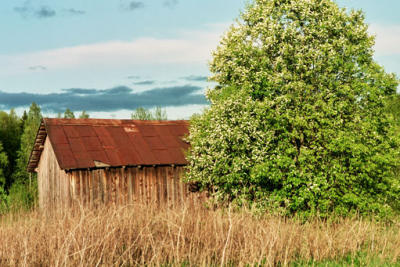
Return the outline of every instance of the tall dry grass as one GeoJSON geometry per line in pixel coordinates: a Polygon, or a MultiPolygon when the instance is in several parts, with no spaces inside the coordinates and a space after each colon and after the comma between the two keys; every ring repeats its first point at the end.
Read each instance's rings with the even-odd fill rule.
{"type": "Polygon", "coordinates": [[[93,211],[81,208],[72,212],[65,212],[50,216],[41,215],[38,211],[28,214],[10,214],[1,218],[0,227],[0,265],[50,266],[145,265],[179,265],[183,264],[204,266],[217,265],[263,265],[270,266],[278,264],[286,265],[295,260],[321,260],[345,256],[363,250],[368,254],[395,261],[400,260],[400,236],[397,225],[387,226],[366,220],[344,219],[337,223],[327,223],[316,220],[311,222],[303,223],[290,219],[267,215],[262,218],[257,218],[247,211],[233,212],[226,210],[210,210],[188,206],[177,208],[159,208],[137,204],[118,208],[104,208],[93,211]]]}

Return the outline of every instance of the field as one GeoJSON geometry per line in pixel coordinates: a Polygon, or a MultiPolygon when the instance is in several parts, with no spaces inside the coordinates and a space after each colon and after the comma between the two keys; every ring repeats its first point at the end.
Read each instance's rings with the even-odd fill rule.
{"type": "Polygon", "coordinates": [[[305,223],[295,220],[266,215],[261,217],[254,216],[250,211],[212,210],[190,206],[185,206],[178,208],[159,208],[137,204],[118,208],[103,208],[93,211],[83,209],[46,216],[38,212],[11,214],[1,217],[0,226],[0,265],[59,266],[135,265],[176,266],[243,266],[308,265],[312,266],[363,265],[367,263],[374,265],[400,263],[400,236],[398,224],[386,225],[368,220],[356,219],[344,219],[337,222],[324,222],[317,220],[305,223]]]}

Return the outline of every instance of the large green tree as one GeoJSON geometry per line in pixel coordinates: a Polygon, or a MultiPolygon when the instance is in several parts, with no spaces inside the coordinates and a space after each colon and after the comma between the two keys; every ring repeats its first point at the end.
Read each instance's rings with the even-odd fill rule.
{"type": "Polygon", "coordinates": [[[368,29],[361,11],[348,11],[339,7],[332,0],[255,0],[242,14],[240,19],[226,33],[213,56],[210,66],[213,80],[220,85],[206,93],[212,104],[203,115],[194,117],[191,123],[189,140],[192,148],[188,155],[189,163],[187,180],[199,182],[202,189],[209,189],[214,195],[224,199],[256,203],[286,214],[301,213],[305,215],[358,212],[388,213],[398,208],[399,181],[396,174],[399,164],[399,140],[393,132],[393,120],[387,113],[385,107],[386,98],[394,94],[399,83],[394,75],[386,73],[373,59],[374,38],[368,34],[368,29]]]}

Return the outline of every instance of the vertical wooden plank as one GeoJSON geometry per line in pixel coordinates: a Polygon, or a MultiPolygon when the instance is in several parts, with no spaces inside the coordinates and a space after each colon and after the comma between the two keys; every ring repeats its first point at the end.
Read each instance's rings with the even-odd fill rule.
{"type": "Polygon", "coordinates": [[[162,173],[162,169],[163,168],[159,167],[155,169],[157,170],[156,171],[157,177],[159,181],[160,188],[159,197],[160,201],[160,205],[165,205],[166,201],[165,202],[164,191],[165,186],[162,173]]]}
{"type": "Polygon", "coordinates": [[[133,199],[134,201],[138,201],[139,197],[138,199],[138,182],[137,173],[137,169],[136,167],[131,169],[132,177],[132,185],[133,199]]]}
{"type": "Polygon", "coordinates": [[[93,182],[93,188],[92,186],[93,192],[93,206],[96,207],[98,203],[99,193],[98,187],[99,189],[98,182],[98,176],[97,174],[98,170],[93,170],[91,171],[93,182]]]}
{"type": "Polygon", "coordinates": [[[108,171],[109,176],[110,190],[110,199],[112,204],[114,205],[118,204],[116,202],[116,197],[115,178],[114,174],[113,169],[109,169],[109,173],[108,171]]]}
{"type": "MultiPolygon", "coordinates": [[[[65,187],[66,185],[66,191],[65,193],[68,199],[68,202],[67,207],[69,208],[73,207],[73,202],[71,186],[71,177],[66,177],[65,182],[66,182],[65,187]]],[[[75,171],[74,174],[76,178],[77,173],[75,171]]],[[[80,186],[81,188],[81,185],[80,186]]]]}
{"type": "Polygon", "coordinates": [[[150,185],[151,183],[150,192],[150,200],[153,205],[156,204],[157,204],[157,200],[156,193],[157,193],[156,182],[155,167],[151,167],[150,170],[149,175],[150,185]]]}
{"type": "Polygon", "coordinates": [[[181,168],[180,166],[176,168],[176,176],[179,183],[180,195],[181,203],[184,203],[185,201],[185,190],[184,183],[182,183],[181,178],[180,171],[181,173],[181,168]]]}
{"type": "Polygon", "coordinates": [[[108,190],[107,181],[107,177],[106,175],[107,171],[108,170],[104,169],[102,171],[102,178],[101,176],[103,188],[104,200],[104,204],[107,205],[108,203],[108,190]]]}
{"type": "Polygon", "coordinates": [[[87,206],[90,207],[91,207],[92,199],[93,195],[92,197],[92,182],[90,173],[87,169],[84,173],[85,173],[85,179],[86,179],[88,184],[87,189],[87,206]]]}
{"type": "Polygon", "coordinates": [[[105,193],[105,204],[108,205],[109,205],[110,201],[110,183],[109,178],[108,169],[104,169],[103,176],[103,181],[105,193]]]}
{"type": "Polygon", "coordinates": [[[143,187],[142,185],[143,191],[143,200],[146,204],[147,200],[147,195],[148,197],[147,190],[147,178],[146,180],[147,167],[143,167],[141,172],[141,176],[143,187]]]}
{"type": "Polygon", "coordinates": [[[85,185],[82,173],[79,169],[79,171],[76,171],[76,174],[79,180],[79,182],[81,185],[81,189],[79,199],[79,203],[77,204],[82,205],[84,204],[84,195],[85,185]]]}
{"type": "Polygon", "coordinates": [[[161,191],[161,180],[159,175],[159,171],[157,169],[159,168],[156,168],[153,173],[154,173],[154,174],[156,181],[156,188],[155,197],[157,200],[158,205],[160,206],[162,202],[161,191]]]}
{"type": "Polygon", "coordinates": [[[126,168],[121,168],[120,172],[121,174],[121,193],[122,205],[126,205],[128,202],[128,197],[127,178],[127,173],[126,168]]]}
{"type": "Polygon", "coordinates": [[[104,193],[103,188],[104,188],[103,184],[102,173],[103,170],[102,169],[98,169],[97,175],[98,185],[99,202],[99,204],[103,204],[104,202],[104,193]]]}
{"type": "Polygon", "coordinates": [[[174,179],[173,175],[173,171],[172,167],[169,166],[165,168],[167,168],[167,172],[168,190],[168,197],[171,204],[169,205],[174,206],[176,205],[175,196],[174,179]]]}
{"type": "Polygon", "coordinates": [[[133,199],[132,201],[132,171],[131,173],[132,169],[133,168],[130,168],[126,169],[127,176],[127,180],[128,196],[128,202],[129,204],[132,203],[133,199]]]}
{"type": "Polygon", "coordinates": [[[148,195],[147,200],[148,198],[148,203],[152,203],[152,191],[153,189],[152,178],[154,170],[154,167],[148,167],[147,169],[146,176],[147,177],[145,177],[148,183],[148,195]]]}
{"type": "Polygon", "coordinates": [[[177,206],[180,202],[179,189],[179,185],[176,173],[176,168],[174,165],[172,168],[172,176],[174,188],[174,198],[177,206]]]}
{"type": "Polygon", "coordinates": [[[138,168],[137,171],[137,176],[139,181],[138,188],[139,196],[139,200],[140,202],[144,202],[144,192],[143,175],[143,168],[138,168]]]}
{"type": "Polygon", "coordinates": [[[115,180],[115,201],[116,205],[120,205],[120,181],[119,176],[120,176],[115,168],[114,170],[113,168],[113,176],[115,180]]]}
{"type": "Polygon", "coordinates": [[[53,195],[54,197],[54,180],[53,171],[51,167],[51,163],[50,160],[47,160],[48,175],[49,183],[49,201],[48,199],[50,209],[53,209],[54,200],[53,195]]]}
{"type": "Polygon", "coordinates": [[[164,195],[165,203],[167,207],[169,206],[168,195],[168,189],[167,185],[168,187],[167,175],[166,168],[164,167],[159,168],[162,170],[162,179],[165,186],[164,185],[164,189],[163,191],[164,195]]]}

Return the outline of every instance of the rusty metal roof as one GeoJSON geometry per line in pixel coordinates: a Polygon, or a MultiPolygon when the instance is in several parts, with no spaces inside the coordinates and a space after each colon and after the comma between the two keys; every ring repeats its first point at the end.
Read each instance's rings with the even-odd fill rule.
{"type": "Polygon", "coordinates": [[[28,171],[33,172],[38,165],[45,141],[48,136],[53,148],[60,167],[65,170],[93,168],[111,166],[109,167],[148,165],[183,165],[187,163],[183,152],[190,146],[181,138],[188,133],[188,121],[154,121],[132,120],[98,119],[54,119],[46,118],[42,120],[28,165],[28,171]]]}

